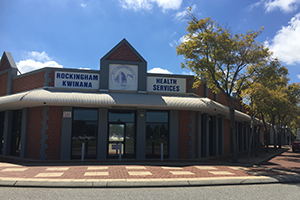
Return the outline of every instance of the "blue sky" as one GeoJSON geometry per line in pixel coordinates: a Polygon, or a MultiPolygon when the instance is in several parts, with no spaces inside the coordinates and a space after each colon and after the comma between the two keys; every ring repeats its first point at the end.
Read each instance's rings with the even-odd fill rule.
{"type": "Polygon", "coordinates": [[[195,14],[198,18],[211,17],[221,24],[225,24],[235,33],[244,33],[250,30],[257,30],[263,26],[266,30],[256,39],[260,42],[266,42],[274,53],[289,70],[291,82],[299,83],[300,77],[300,0],[185,0],[48,0],[0,0],[0,17],[1,21],[0,36],[0,52],[6,51],[10,52],[22,73],[47,66],[54,67],[93,69],[97,71],[100,67],[100,59],[119,42],[124,38],[141,54],[148,63],[148,71],[160,73],[187,74],[192,73],[186,69],[181,69],[180,64],[183,60],[183,56],[177,56],[175,46],[180,44],[186,32],[187,21],[183,17],[186,13],[188,7],[192,7],[195,14]]]}

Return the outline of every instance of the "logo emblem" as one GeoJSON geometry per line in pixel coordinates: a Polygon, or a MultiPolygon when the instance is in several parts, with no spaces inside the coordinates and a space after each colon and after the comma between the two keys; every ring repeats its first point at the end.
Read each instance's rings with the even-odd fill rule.
{"type": "Polygon", "coordinates": [[[129,66],[124,66],[120,65],[122,66],[117,66],[112,70],[111,75],[111,81],[115,87],[119,88],[120,89],[129,89],[136,85],[136,74],[134,70],[129,66]]]}

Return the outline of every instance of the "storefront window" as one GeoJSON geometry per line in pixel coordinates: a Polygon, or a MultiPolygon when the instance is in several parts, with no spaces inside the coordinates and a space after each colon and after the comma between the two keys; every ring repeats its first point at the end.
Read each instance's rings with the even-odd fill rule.
{"type": "Polygon", "coordinates": [[[15,156],[19,156],[20,155],[21,143],[21,135],[22,117],[22,110],[16,110],[14,111],[13,112],[13,119],[12,126],[11,143],[11,155],[15,156]]]}
{"type": "Polygon", "coordinates": [[[163,143],[163,154],[165,158],[168,158],[168,154],[169,136],[169,129],[168,112],[164,112],[160,111],[156,112],[152,111],[148,111],[146,114],[146,157],[149,158],[159,158],[161,155],[161,143],[163,143]]]}
{"type": "Polygon", "coordinates": [[[84,143],[84,155],[85,159],[96,159],[97,153],[97,139],[98,117],[98,110],[94,109],[74,109],[73,113],[72,136],[72,158],[77,159],[81,158],[82,150],[82,143],[84,143]]]}

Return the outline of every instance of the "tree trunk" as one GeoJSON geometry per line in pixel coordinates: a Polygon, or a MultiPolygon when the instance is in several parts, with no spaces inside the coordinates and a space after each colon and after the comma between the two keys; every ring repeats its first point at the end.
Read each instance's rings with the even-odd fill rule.
{"type": "Polygon", "coordinates": [[[269,142],[270,135],[268,129],[267,122],[266,124],[264,116],[265,115],[261,114],[264,126],[264,136],[268,137],[266,138],[264,138],[264,142],[267,142],[264,144],[266,148],[265,151],[268,152],[269,145],[270,141],[269,142]]]}
{"type": "Polygon", "coordinates": [[[229,106],[230,118],[230,131],[231,143],[232,157],[232,161],[233,163],[237,163],[238,162],[237,153],[237,149],[236,132],[235,115],[235,111],[234,107],[235,103],[232,103],[231,97],[230,96],[228,97],[226,96],[227,101],[229,106]]]}

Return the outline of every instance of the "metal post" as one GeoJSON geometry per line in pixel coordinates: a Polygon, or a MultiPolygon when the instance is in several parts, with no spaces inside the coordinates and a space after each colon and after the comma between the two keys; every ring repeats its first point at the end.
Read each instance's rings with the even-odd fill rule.
{"type": "Polygon", "coordinates": [[[85,143],[82,143],[82,150],[81,161],[84,161],[84,154],[85,150],[84,152],[85,147],[85,143]]]}
{"type": "Polygon", "coordinates": [[[120,141],[119,146],[119,161],[121,161],[122,149],[122,143],[120,141]]]}
{"type": "Polygon", "coordinates": [[[161,161],[163,161],[163,143],[161,143],[161,161]]]}

